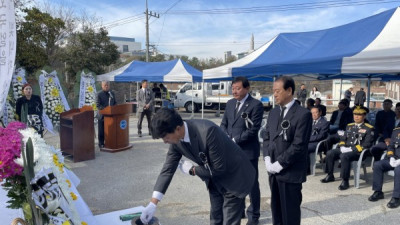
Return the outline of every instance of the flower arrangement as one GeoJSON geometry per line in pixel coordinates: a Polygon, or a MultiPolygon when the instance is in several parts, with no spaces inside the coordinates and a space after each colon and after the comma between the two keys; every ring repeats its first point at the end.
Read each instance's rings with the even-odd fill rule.
{"type": "Polygon", "coordinates": [[[0,116],[0,122],[1,120],[4,124],[5,125],[14,121],[16,121],[16,114],[15,107],[12,106],[12,103],[10,98],[8,95],[7,99],[6,104],[3,110],[4,110],[3,114],[4,115],[0,116]]]}
{"type": "Polygon", "coordinates": [[[25,128],[25,124],[18,122],[12,122],[5,128],[0,128],[0,178],[5,180],[3,187],[8,191],[7,195],[10,199],[8,207],[13,208],[22,208],[24,212],[25,218],[31,224],[60,224],[64,225],[73,224],[86,224],[81,220],[74,203],[78,197],[71,189],[71,182],[66,178],[64,160],[60,150],[46,144],[45,142],[35,130],[31,128],[25,128]],[[45,219],[38,219],[38,217],[44,217],[45,219]],[[40,208],[40,212],[36,211],[40,208]]]}
{"type": "Polygon", "coordinates": [[[50,119],[52,123],[55,127],[59,126],[60,120],[60,114],[65,111],[65,109],[60,96],[60,91],[58,87],[54,82],[52,77],[50,77],[44,81],[44,110],[50,119]]]}
{"type": "Polygon", "coordinates": [[[19,68],[15,70],[15,71],[12,78],[12,82],[13,94],[14,100],[16,100],[21,97],[22,97],[22,88],[25,83],[26,83],[25,75],[25,71],[23,68],[19,68]]]}
{"type": "Polygon", "coordinates": [[[95,88],[90,84],[88,84],[88,85],[85,92],[85,105],[89,105],[92,106],[93,110],[95,111],[97,110],[96,99],[95,92],[95,88]]]}

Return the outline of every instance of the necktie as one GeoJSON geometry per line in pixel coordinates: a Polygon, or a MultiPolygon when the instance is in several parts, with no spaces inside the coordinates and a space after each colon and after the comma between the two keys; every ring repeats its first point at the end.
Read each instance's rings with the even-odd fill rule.
{"type": "Polygon", "coordinates": [[[317,121],[314,120],[313,122],[313,126],[315,126],[317,121]]]}
{"type": "Polygon", "coordinates": [[[240,101],[237,101],[235,110],[235,114],[234,114],[236,118],[236,116],[239,110],[239,107],[241,103],[240,101]]]}
{"type": "Polygon", "coordinates": [[[278,125],[279,127],[282,121],[283,121],[284,115],[284,114],[286,107],[281,107],[280,117],[279,120],[278,125]]]}

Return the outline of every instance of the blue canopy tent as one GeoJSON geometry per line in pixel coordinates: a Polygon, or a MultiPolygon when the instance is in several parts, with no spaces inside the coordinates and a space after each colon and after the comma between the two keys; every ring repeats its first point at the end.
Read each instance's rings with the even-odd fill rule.
{"type": "Polygon", "coordinates": [[[151,82],[198,82],[202,80],[202,72],[194,68],[185,62],[180,59],[175,59],[175,60],[160,62],[150,62],[134,61],[118,69],[108,73],[101,75],[97,76],[97,81],[104,81],[127,82],[139,82],[145,79],[151,82]]]}
{"type": "Polygon", "coordinates": [[[301,76],[307,79],[316,79],[320,80],[333,79],[366,79],[395,80],[400,79],[400,9],[398,7],[358,21],[329,29],[308,32],[290,33],[284,33],[280,34],[247,56],[232,63],[216,68],[203,71],[203,79],[213,79],[240,76],[245,76],[251,79],[264,77],[273,79],[278,76],[284,75],[293,76],[301,76]]]}

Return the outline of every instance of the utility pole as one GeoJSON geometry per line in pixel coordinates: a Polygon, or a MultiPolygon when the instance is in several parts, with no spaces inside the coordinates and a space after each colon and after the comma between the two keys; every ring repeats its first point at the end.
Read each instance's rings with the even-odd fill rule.
{"type": "Polygon", "coordinates": [[[152,16],[158,18],[159,18],[159,14],[158,14],[154,12],[154,14],[150,10],[150,14],[148,11],[148,0],[146,0],[146,12],[145,10],[146,18],[146,62],[149,62],[149,18],[152,16]]]}

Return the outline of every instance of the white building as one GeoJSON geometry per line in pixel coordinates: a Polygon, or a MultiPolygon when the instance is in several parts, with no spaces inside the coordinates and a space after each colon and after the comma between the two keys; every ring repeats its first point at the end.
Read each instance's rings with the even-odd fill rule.
{"type": "Polygon", "coordinates": [[[127,54],[132,55],[132,52],[141,50],[141,43],[135,41],[135,38],[118,37],[114,36],[110,36],[110,40],[116,45],[118,46],[118,51],[122,54],[127,54]]]}

